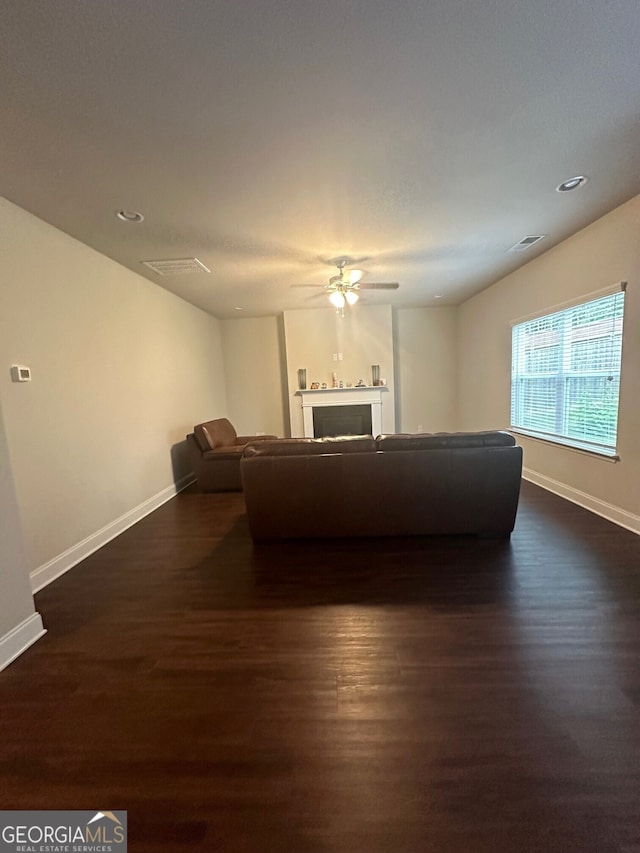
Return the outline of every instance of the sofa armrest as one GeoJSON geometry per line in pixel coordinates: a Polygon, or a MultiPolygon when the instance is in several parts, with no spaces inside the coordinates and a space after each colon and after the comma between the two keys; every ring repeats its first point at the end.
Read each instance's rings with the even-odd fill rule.
{"type": "Polygon", "coordinates": [[[241,436],[237,436],[236,442],[240,445],[244,445],[250,442],[253,442],[265,440],[274,440],[278,438],[277,436],[273,435],[263,434],[265,435],[241,436]]]}

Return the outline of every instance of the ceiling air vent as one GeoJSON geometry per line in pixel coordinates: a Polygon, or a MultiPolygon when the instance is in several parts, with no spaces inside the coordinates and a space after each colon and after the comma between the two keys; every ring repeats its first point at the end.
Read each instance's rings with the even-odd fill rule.
{"type": "Polygon", "coordinates": [[[183,275],[197,273],[210,273],[211,271],[201,262],[195,258],[180,258],[176,259],[151,260],[140,262],[144,265],[160,276],[170,276],[183,275]]]}
{"type": "Polygon", "coordinates": [[[527,236],[523,238],[513,246],[506,251],[510,252],[523,252],[543,239],[547,235],[536,235],[534,236],[527,236]]]}

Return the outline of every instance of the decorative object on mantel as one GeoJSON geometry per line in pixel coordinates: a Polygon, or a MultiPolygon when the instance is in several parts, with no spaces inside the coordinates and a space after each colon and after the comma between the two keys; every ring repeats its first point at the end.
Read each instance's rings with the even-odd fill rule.
{"type": "Polygon", "coordinates": [[[298,390],[306,390],[307,386],[306,371],[307,370],[302,368],[297,370],[298,386],[298,390]]]}
{"type": "Polygon", "coordinates": [[[315,381],[311,382],[306,389],[297,389],[293,395],[302,397],[306,394],[313,392],[320,391],[338,395],[342,393],[347,394],[354,391],[359,392],[373,391],[378,392],[388,392],[386,380],[381,378],[377,387],[375,387],[361,379],[357,383],[340,380],[335,388],[328,383],[315,381]]]}
{"type": "Polygon", "coordinates": [[[372,385],[375,387],[379,386],[380,382],[380,366],[375,364],[372,367],[372,385]]]}
{"type": "Polygon", "coordinates": [[[336,372],[332,372],[332,388],[336,388],[338,385],[336,372]]]}

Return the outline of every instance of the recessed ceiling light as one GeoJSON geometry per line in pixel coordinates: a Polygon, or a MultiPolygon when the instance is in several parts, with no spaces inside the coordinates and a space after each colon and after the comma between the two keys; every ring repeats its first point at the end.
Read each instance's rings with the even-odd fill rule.
{"type": "Polygon", "coordinates": [[[135,211],[125,210],[124,209],[116,212],[116,217],[120,220],[124,222],[133,223],[139,223],[143,221],[144,217],[141,213],[135,211]]]}
{"type": "Polygon", "coordinates": [[[244,310],[244,308],[239,306],[234,306],[234,310],[239,311],[240,311],[244,310]]]}
{"type": "Polygon", "coordinates": [[[444,294],[434,294],[433,298],[435,299],[439,299],[443,298],[444,294]]]}
{"type": "Polygon", "coordinates": [[[556,191],[561,192],[567,192],[576,189],[585,185],[589,178],[585,176],[576,176],[561,183],[556,189],[556,191]]]}

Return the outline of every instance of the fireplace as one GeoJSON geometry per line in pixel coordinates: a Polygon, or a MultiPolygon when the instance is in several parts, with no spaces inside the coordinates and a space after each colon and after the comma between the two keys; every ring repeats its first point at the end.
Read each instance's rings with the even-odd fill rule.
{"type": "Polygon", "coordinates": [[[301,399],[304,436],[308,438],[344,434],[364,434],[379,435],[382,431],[382,416],[381,411],[383,394],[388,393],[388,388],[383,386],[376,387],[364,386],[341,389],[302,390],[295,392],[301,399]]]}
{"type": "Polygon", "coordinates": [[[341,405],[313,407],[313,427],[314,437],[318,438],[327,436],[350,435],[367,435],[372,433],[371,404],[359,404],[357,405],[341,405]]]}

